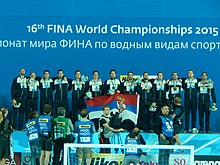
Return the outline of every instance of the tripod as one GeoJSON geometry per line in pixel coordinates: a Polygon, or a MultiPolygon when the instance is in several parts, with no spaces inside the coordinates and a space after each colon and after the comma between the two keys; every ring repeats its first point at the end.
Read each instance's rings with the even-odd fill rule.
{"type": "MultiPolygon", "coordinates": [[[[122,140],[120,135],[117,131],[116,133],[113,133],[112,136],[112,144],[118,144],[122,144],[122,140]],[[118,143],[116,143],[116,142],[117,142],[118,143]]],[[[116,154],[118,153],[119,149],[117,148],[114,149],[114,150],[116,154]]],[[[124,154],[124,150],[122,147],[121,150],[122,154],[124,154]]]]}

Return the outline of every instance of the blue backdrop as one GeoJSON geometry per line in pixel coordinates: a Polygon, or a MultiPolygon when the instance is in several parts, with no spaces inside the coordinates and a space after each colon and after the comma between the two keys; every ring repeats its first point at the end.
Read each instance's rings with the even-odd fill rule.
{"type": "MultiPolygon", "coordinates": [[[[57,0],[40,0],[36,1],[28,0],[19,1],[11,0],[0,2],[0,35],[1,75],[2,79],[0,83],[0,106],[10,106],[10,88],[12,80],[17,75],[20,68],[25,68],[28,75],[33,70],[40,76],[45,69],[51,70],[52,76],[55,76],[58,69],[63,69],[67,77],[73,78],[75,69],[80,69],[82,73],[91,76],[93,70],[100,70],[100,77],[104,80],[108,78],[109,70],[113,68],[118,71],[118,75],[127,73],[130,69],[136,74],[141,74],[146,71],[153,75],[162,70],[165,78],[170,78],[173,71],[177,71],[180,77],[186,77],[188,69],[194,69],[196,77],[200,77],[201,71],[207,71],[209,76],[215,83],[217,99],[217,106],[219,97],[220,79],[218,74],[219,66],[219,24],[220,12],[218,8],[220,6],[220,2],[216,0],[197,0],[191,1],[187,0],[183,2],[168,0],[149,1],[145,0],[135,1],[103,1],[99,0],[91,1],[67,0],[63,1],[57,0]],[[112,34],[111,27],[115,25],[125,27],[152,27],[161,28],[170,27],[191,28],[192,31],[182,36],[179,34],[150,34],[148,33],[143,36],[139,34],[112,34]],[[107,27],[107,32],[99,34],[95,33],[77,33],[75,26],[79,25],[107,27]],[[145,43],[149,46],[145,49],[139,49],[133,45],[131,49],[123,49],[114,48],[114,43],[123,43],[145,43]],[[72,32],[67,30],[67,33],[58,33],[48,32],[48,25],[63,25],[66,27],[71,27],[72,32]],[[183,43],[185,47],[180,47],[175,50],[158,47],[159,43],[166,44],[170,43],[183,43]],[[100,42],[108,44],[106,48],[95,47],[95,42],[100,42]],[[85,43],[83,48],[82,44],[74,47],[74,43],[85,43]],[[28,26],[33,27],[31,32],[28,31],[28,26]],[[66,41],[70,42],[69,46],[65,47],[66,41]],[[203,29],[201,34],[196,34],[199,30],[203,29]],[[201,43],[203,47],[197,46],[197,43],[201,43]],[[44,45],[48,46],[51,45],[46,50],[44,45]],[[34,31],[37,26],[37,32],[34,31]],[[86,43],[92,43],[90,44],[86,46],[86,43]]],[[[220,112],[213,112],[211,118],[211,125],[212,131],[220,131],[220,122],[218,119],[220,112]]]]}

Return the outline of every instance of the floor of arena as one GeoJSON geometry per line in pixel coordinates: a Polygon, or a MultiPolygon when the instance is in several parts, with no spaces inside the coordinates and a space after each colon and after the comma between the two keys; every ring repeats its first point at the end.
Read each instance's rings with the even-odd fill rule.
{"type": "MultiPolygon", "coordinates": [[[[220,134],[216,133],[209,134],[203,133],[205,134],[197,134],[183,133],[185,134],[180,134],[180,138],[183,145],[194,145],[195,153],[195,155],[205,155],[220,156],[220,134]]],[[[23,131],[15,131],[12,136],[13,140],[14,148],[14,152],[19,153],[26,153],[30,152],[29,146],[28,139],[25,132],[23,131]]],[[[153,133],[142,133],[142,135],[148,145],[154,145],[158,144],[157,139],[157,135],[153,133]]],[[[120,133],[120,137],[116,137],[115,143],[118,143],[121,138],[122,143],[124,143],[125,135],[126,137],[127,133],[120,133]]],[[[98,135],[96,132],[93,137],[93,143],[97,144],[98,143],[98,135]]]]}

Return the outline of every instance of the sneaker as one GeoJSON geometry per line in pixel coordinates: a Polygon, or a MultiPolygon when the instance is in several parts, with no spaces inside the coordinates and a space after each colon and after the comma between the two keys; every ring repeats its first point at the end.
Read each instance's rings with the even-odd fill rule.
{"type": "Polygon", "coordinates": [[[201,128],[199,131],[199,133],[203,133],[204,132],[201,128]]]}
{"type": "Polygon", "coordinates": [[[206,133],[210,134],[212,132],[210,131],[206,131],[206,133]]]}
{"type": "Polygon", "coordinates": [[[192,133],[194,134],[198,133],[198,132],[197,128],[192,128],[192,133]]]}
{"type": "Polygon", "coordinates": [[[184,133],[189,133],[189,129],[184,129],[184,133]]]}

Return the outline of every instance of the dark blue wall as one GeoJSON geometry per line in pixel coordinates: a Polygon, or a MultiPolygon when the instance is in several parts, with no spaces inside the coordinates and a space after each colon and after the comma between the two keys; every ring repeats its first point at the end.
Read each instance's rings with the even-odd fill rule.
{"type": "Polygon", "coordinates": [[[0,15],[5,16],[57,16],[80,17],[157,17],[162,18],[166,17],[171,18],[220,18],[220,13],[219,8],[220,2],[217,0],[187,0],[183,1],[171,0],[140,0],[136,1],[130,0],[123,0],[119,1],[115,0],[92,0],[94,1],[88,0],[46,0],[19,0],[2,0],[0,7],[0,15]]]}

